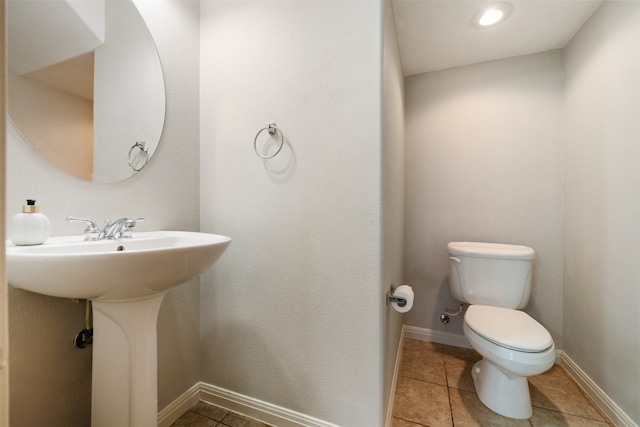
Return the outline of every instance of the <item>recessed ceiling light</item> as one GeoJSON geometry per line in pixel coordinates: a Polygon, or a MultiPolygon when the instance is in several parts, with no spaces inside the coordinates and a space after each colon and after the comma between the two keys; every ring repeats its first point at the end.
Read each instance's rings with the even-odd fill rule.
{"type": "Polygon", "coordinates": [[[471,25],[475,28],[482,29],[495,25],[507,19],[511,13],[513,8],[510,3],[503,2],[501,3],[495,3],[480,10],[474,15],[471,21],[471,25]]]}

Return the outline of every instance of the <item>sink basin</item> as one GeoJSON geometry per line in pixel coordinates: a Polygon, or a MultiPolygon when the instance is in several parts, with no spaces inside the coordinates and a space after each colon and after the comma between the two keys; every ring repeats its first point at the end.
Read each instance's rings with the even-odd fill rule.
{"type": "Polygon", "coordinates": [[[93,314],[92,388],[91,427],[157,427],[157,318],[162,301],[167,291],[198,276],[206,270],[219,258],[231,241],[228,237],[204,233],[171,231],[133,233],[133,238],[120,240],[84,241],[82,236],[52,237],[45,244],[34,246],[17,246],[6,242],[6,260],[9,283],[14,287],[50,296],[92,300],[93,314]]]}
{"type": "Polygon", "coordinates": [[[9,284],[15,287],[50,296],[69,298],[88,299],[100,301],[133,299],[142,298],[165,292],[173,287],[193,279],[208,269],[220,256],[232,240],[225,236],[204,233],[175,231],[135,232],[133,238],[120,240],[83,241],[83,236],[50,237],[45,244],[33,246],[16,246],[8,241],[6,245],[6,259],[9,284]]]}

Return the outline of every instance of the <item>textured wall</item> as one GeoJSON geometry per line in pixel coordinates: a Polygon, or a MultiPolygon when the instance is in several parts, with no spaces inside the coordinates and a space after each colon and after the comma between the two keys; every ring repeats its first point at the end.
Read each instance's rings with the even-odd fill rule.
{"type": "Polygon", "coordinates": [[[206,382],[344,426],[381,426],[383,417],[383,297],[381,281],[381,42],[382,4],[377,2],[298,2],[220,1],[202,3],[201,160],[201,230],[230,235],[234,241],[217,265],[201,279],[202,380],[206,382]],[[253,153],[253,140],[258,130],[274,120],[281,128],[287,141],[282,152],[272,161],[263,161],[253,153]]]}
{"type": "MultiPolygon", "coordinates": [[[[148,219],[138,227],[142,230],[165,229],[197,230],[199,223],[198,198],[199,184],[198,167],[198,84],[199,50],[198,3],[186,1],[155,1],[136,1],[155,38],[164,70],[167,90],[167,113],[163,137],[156,155],[146,169],[128,181],[109,185],[92,184],[72,178],[53,168],[30,148],[12,126],[8,128],[6,209],[9,217],[18,212],[26,197],[37,199],[42,211],[50,217],[54,235],[81,234],[82,226],[63,222],[66,215],[86,216],[100,222],[123,216],[143,216],[148,219]]],[[[46,297],[10,288],[11,404],[11,426],[57,426],[88,425],[90,414],[91,349],[79,350],[72,347],[72,338],[84,325],[84,305],[75,304],[69,300],[46,297]]],[[[198,282],[193,282],[167,294],[159,315],[159,406],[163,407],[199,380],[199,327],[198,282]]]]}
{"type": "MultiPolygon", "coordinates": [[[[397,285],[403,284],[404,203],[404,80],[391,1],[384,0],[383,37],[383,80],[382,125],[383,132],[382,169],[382,206],[383,220],[382,293],[388,292],[390,283],[397,285]]],[[[384,308],[386,315],[383,319],[383,328],[385,332],[385,359],[384,363],[385,397],[390,395],[401,330],[404,317],[389,306],[384,308]]],[[[384,406],[388,407],[389,401],[384,406]]]]}
{"type": "Polygon", "coordinates": [[[565,256],[564,271],[564,350],[636,423],[640,425],[640,313],[638,309],[640,298],[640,221],[640,143],[640,2],[604,2],[566,48],[565,147],[565,198],[564,227],[565,256]]]}
{"type": "Polygon", "coordinates": [[[527,311],[549,329],[557,345],[561,346],[562,310],[562,73],[562,57],[559,50],[418,75],[406,78],[406,189],[405,280],[415,287],[416,303],[404,323],[434,330],[462,334],[462,318],[456,318],[446,327],[438,321],[444,307],[457,308],[457,302],[451,298],[448,282],[448,258],[445,245],[450,241],[482,241],[528,245],[536,250],[532,296],[527,311]]]}

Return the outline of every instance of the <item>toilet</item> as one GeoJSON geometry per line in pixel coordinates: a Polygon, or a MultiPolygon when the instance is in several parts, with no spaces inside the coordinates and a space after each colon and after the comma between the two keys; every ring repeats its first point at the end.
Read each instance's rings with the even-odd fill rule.
{"type": "Polygon", "coordinates": [[[511,418],[525,419],[533,415],[527,377],[543,373],[553,366],[556,356],[554,343],[548,330],[522,310],[527,304],[531,293],[532,269],[535,251],[525,246],[489,243],[467,242],[452,242],[447,245],[449,256],[450,275],[449,280],[452,294],[455,299],[470,304],[464,316],[464,334],[470,344],[483,358],[472,367],[472,375],[477,394],[483,404],[498,414],[511,418]]]}

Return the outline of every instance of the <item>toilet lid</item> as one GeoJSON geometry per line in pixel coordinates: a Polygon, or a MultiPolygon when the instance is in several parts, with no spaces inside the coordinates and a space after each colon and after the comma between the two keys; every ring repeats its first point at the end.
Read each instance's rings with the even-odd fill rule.
{"type": "Polygon", "coordinates": [[[553,344],[552,336],[541,324],[524,312],[512,309],[479,305],[470,305],[464,317],[465,323],[476,333],[500,346],[524,352],[540,352],[545,350],[553,344]]]}

